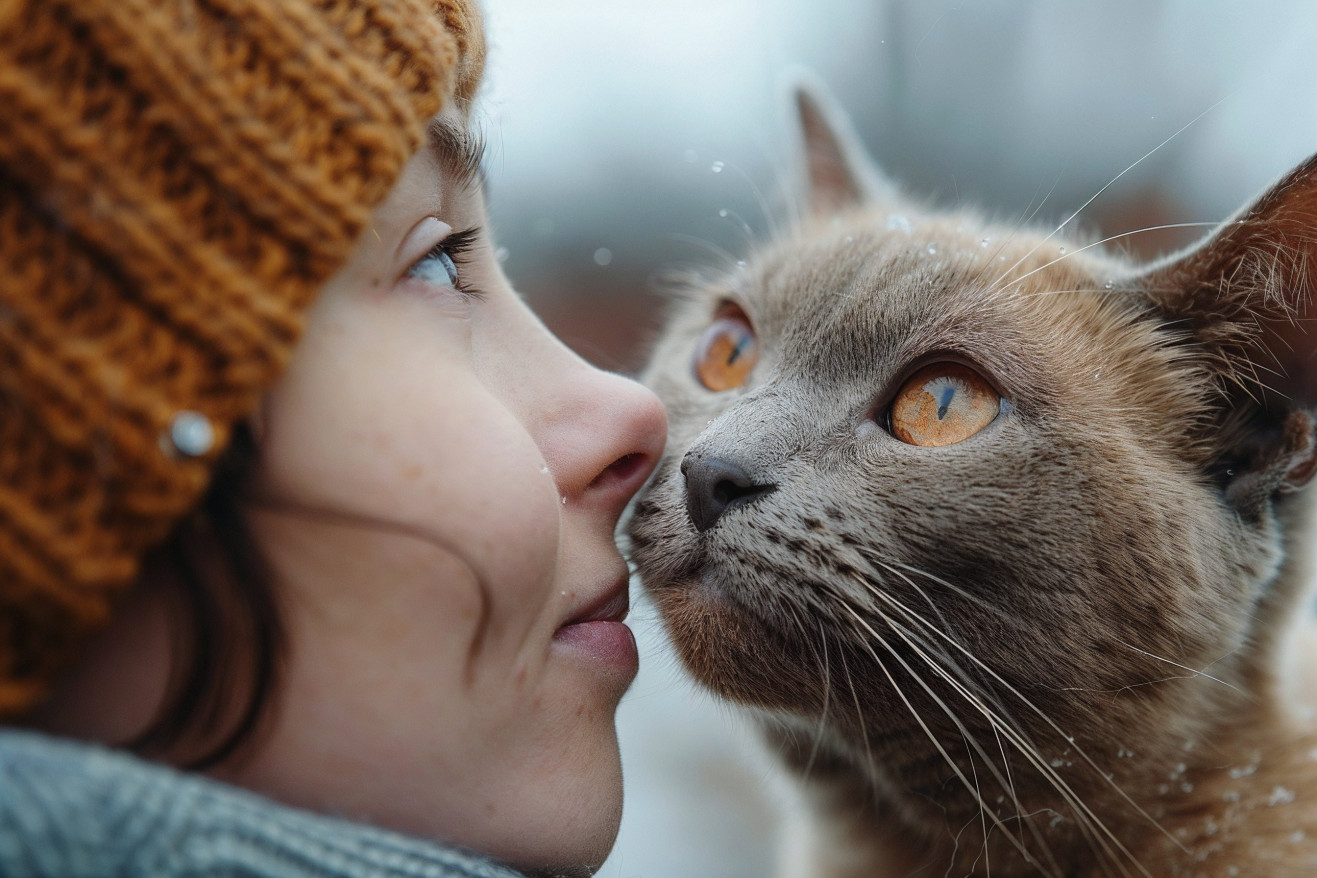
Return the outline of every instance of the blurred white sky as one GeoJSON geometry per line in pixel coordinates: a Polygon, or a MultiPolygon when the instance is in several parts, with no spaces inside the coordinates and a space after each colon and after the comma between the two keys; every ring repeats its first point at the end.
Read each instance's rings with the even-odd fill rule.
{"type": "MultiPolygon", "coordinates": [[[[1088,213],[1110,223],[1100,208],[1148,193],[1167,201],[1168,221],[1220,221],[1277,176],[1317,149],[1317,5],[1306,2],[1175,0],[980,0],[670,0],[662,5],[616,0],[485,0],[492,40],[485,98],[493,211],[512,277],[542,311],[588,287],[592,296],[640,298],[648,277],[664,268],[712,258],[688,237],[737,251],[748,244],[739,215],[760,235],[768,226],[760,192],[772,209],[789,143],[778,79],[792,63],[812,67],[828,82],[883,165],[914,194],[979,202],[1000,216],[1016,217],[1050,190],[1038,220],[1060,220],[1133,162],[1192,121],[1186,130],[1106,192],[1088,213]]],[[[642,637],[642,673],[620,714],[629,796],[619,845],[602,878],[735,878],[764,875],[772,852],[758,786],[768,774],[760,762],[739,760],[747,745],[729,726],[727,711],[693,695],[660,645],[651,612],[642,605],[633,617],[642,637]]],[[[614,319],[629,320],[625,302],[614,319]]]]}

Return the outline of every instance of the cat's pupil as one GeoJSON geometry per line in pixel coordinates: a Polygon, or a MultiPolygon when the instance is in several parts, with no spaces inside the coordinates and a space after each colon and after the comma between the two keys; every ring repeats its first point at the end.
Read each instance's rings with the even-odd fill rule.
{"type": "Polygon", "coordinates": [[[943,389],[937,413],[938,420],[945,419],[950,404],[955,394],[955,387],[949,386],[943,389]]]}
{"type": "Polygon", "coordinates": [[[729,366],[734,364],[749,343],[750,339],[750,335],[745,335],[740,338],[730,353],[727,363],[729,366]]]}

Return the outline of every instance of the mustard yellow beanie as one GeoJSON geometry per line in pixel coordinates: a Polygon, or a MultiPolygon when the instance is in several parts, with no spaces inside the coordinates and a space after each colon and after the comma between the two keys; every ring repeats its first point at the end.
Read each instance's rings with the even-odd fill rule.
{"type": "Polygon", "coordinates": [[[233,423],[249,414],[290,357],[309,301],[350,254],[366,223],[423,139],[427,121],[448,99],[470,100],[485,54],[478,15],[466,0],[0,0],[0,716],[32,707],[87,633],[106,621],[114,594],[135,577],[140,558],[198,501],[233,423]]]}

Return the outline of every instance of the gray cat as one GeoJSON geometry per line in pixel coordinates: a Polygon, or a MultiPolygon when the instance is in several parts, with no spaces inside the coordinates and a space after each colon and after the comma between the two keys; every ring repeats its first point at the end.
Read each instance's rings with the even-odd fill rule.
{"type": "Polygon", "coordinates": [[[1310,312],[1317,262],[1317,159],[1307,161],[1196,247],[1146,267],[1041,231],[987,223],[973,211],[933,212],[899,193],[865,159],[844,117],[804,89],[797,101],[806,150],[808,216],[736,270],[698,285],[671,320],[646,376],[670,410],[669,450],[627,528],[640,573],[688,670],[715,693],[749,708],[805,793],[810,831],[783,864],[791,876],[1317,876],[1317,735],[1293,706],[1300,676],[1289,670],[1308,621],[1309,480],[1317,466],[1317,378],[1310,312]]]}

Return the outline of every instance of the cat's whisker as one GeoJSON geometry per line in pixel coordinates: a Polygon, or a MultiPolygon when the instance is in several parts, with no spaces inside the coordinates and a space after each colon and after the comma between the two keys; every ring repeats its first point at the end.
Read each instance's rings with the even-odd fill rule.
{"type": "MultiPolygon", "coordinates": [[[[934,662],[917,646],[907,639],[907,642],[934,671],[951,685],[987,719],[995,735],[1003,732],[1022,754],[1061,794],[1074,809],[1082,832],[1099,846],[1098,850],[1116,860],[1103,839],[1095,835],[1088,827],[1091,812],[1060,778],[1021,730],[1012,726],[1010,721],[997,713],[977,696],[948,675],[943,667],[934,662]]],[[[880,593],[897,611],[914,619],[926,627],[932,628],[927,621],[912,613],[893,597],[880,593]]],[[[1052,860],[1049,847],[1036,826],[1030,820],[1027,824],[1031,834],[1052,860]]],[[[1003,788],[1007,787],[1006,781],[997,773],[996,780],[1003,788]]],[[[1022,809],[1017,797],[1015,801],[1017,815],[1022,809]]],[[[890,617],[880,613],[888,624],[892,624],[890,617]]],[[[913,635],[908,628],[903,633],[913,635]]]]}
{"type": "MultiPolygon", "coordinates": [[[[911,646],[939,676],[952,686],[988,720],[992,728],[1006,733],[1020,751],[1053,786],[1071,807],[1078,827],[1094,847],[1095,851],[1109,858],[1123,874],[1129,875],[1116,853],[1122,853],[1147,876],[1146,871],[1100,819],[1046,761],[1031,742],[1017,729],[1004,722],[978,697],[961,686],[925,655],[908,639],[907,644],[911,646]],[[1115,845],[1114,850],[1108,839],[1115,845]]],[[[927,627],[926,619],[920,621],[927,627]]],[[[903,609],[894,599],[894,604],[903,609]]]]}
{"type": "Polygon", "coordinates": [[[811,638],[805,636],[803,621],[798,620],[802,633],[802,638],[814,656],[815,665],[819,668],[824,691],[824,697],[809,756],[802,774],[806,779],[810,776],[821,746],[827,723],[831,701],[831,684],[826,632],[822,620],[819,620],[819,641],[823,652],[820,660],[819,652],[814,646],[811,638]]]}
{"type": "MultiPolygon", "coordinates": [[[[896,681],[873,647],[870,639],[861,639],[862,643],[893,687],[898,696],[960,782],[974,798],[982,813],[986,813],[1009,841],[1029,863],[1039,868],[1045,868],[984,801],[976,783],[971,783],[937,738],[896,681]]],[[[993,772],[997,773],[986,753],[976,742],[952,709],[872,627],[855,609],[843,601],[840,605],[859,625],[895,659],[956,726],[966,743],[975,747],[993,772]]],[[[879,613],[885,624],[915,650],[933,670],[954,687],[959,685],[915,646],[902,627],[885,614],[879,613]]]]}
{"type": "MultiPolygon", "coordinates": [[[[1178,222],[1144,227],[1115,234],[1077,247],[1017,277],[1013,278],[1001,288],[1007,290],[1018,285],[1028,278],[1053,266],[1088,250],[1101,247],[1114,241],[1144,233],[1187,228],[1213,228],[1220,224],[1212,222],[1178,222]]],[[[1063,292],[1079,292],[1079,290],[1051,291],[1045,293],[1025,294],[1023,299],[1036,295],[1057,294],[1063,292]]],[[[1107,291],[1105,287],[1102,291],[1107,291]]]]}
{"type": "MultiPolygon", "coordinates": [[[[868,741],[867,725],[864,720],[864,713],[844,651],[839,654],[843,670],[856,712],[856,716],[861,740],[868,741]]],[[[864,752],[867,765],[868,775],[871,781],[876,780],[879,776],[876,764],[874,760],[871,748],[865,747],[864,752]]]]}
{"type": "MultiPolygon", "coordinates": [[[[975,287],[984,286],[983,281],[999,259],[1004,259],[1003,254],[1021,231],[1028,226],[1050,198],[1060,181],[1061,177],[1059,173],[1053,180],[1051,186],[1035,207],[1034,203],[1042,186],[1042,180],[1036,187],[1019,220],[1015,222],[1009,233],[997,245],[972,279],[971,285],[975,287]]],[[[991,299],[1001,292],[1001,288],[994,288],[993,283],[985,286],[985,295],[991,299]]]]}
{"type": "MultiPolygon", "coordinates": [[[[1242,695],[1244,692],[1236,686],[1226,681],[1207,673],[1203,670],[1198,670],[1145,650],[1116,638],[1112,638],[1119,644],[1149,658],[1160,661],[1187,672],[1192,677],[1202,677],[1222,685],[1242,695]]],[[[1223,656],[1209,663],[1208,667],[1227,657],[1223,656]]],[[[1167,679],[1186,679],[1181,677],[1167,679]]],[[[1234,649],[1228,655],[1234,653],[1234,649]]]]}
{"type": "MultiPolygon", "coordinates": [[[[910,618],[917,620],[930,631],[946,640],[950,646],[962,653],[1004,687],[1066,741],[1085,762],[1098,773],[1113,790],[1142,817],[1182,851],[1188,852],[1184,845],[1167,830],[1141,806],[1106,772],[1102,770],[1080,745],[1030,699],[960,644],[940,631],[929,622],[902,605],[891,595],[880,592],[883,598],[896,606],[901,606],[910,618]]],[[[1044,774],[1056,775],[1047,765],[1044,774]]],[[[1009,738],[1013,730],[1008,727],[1003,727],[1009,738]]],[[[1113,837],[1123,850],[1123,845],[1113,837]]]]}
{"type": "Polygon", "coordinates": [[[692,246],[704,251],[713,257],[722,267],[723,272],[729,275],[733,273],[741,260],[727,249],[707,239],[683,233],[672,233],[667,237],[674,241],[692,246]]]}
{"type": "MultiPolygon", "coordinates": [[[[1001,719],[973,693],[948,675],[946,668],[933,661],[927,654],[928,644],[914,632],[902,626],[897,625],[893,619],[875,608],[877,613],[916,653],[935,673],[942,677],[977,708],[989,721],[996,735],[1003,725],[1001,719]],[[925,643],[923,648],[912,642],[912,638],[925,643]]],[[[929,695],[935,699],[960,730],[963,738],[972,745],[992,772],[997,783],[1004,789],[1010,789],[1018,817],[1021,812],[1021,804],[1015,794],[1013,785],[996,769],[987,753],[977,742],[945,703],[930,691],[929,695]]],[[[1055,864],[1048,845],[1036,826],[1030,820],[1026,824],[1032,836],[1044,850],[1048,859],[1055,864]]],[[[1023,746],[1017,743],[1027,757],[1045,769],[1040,758],[1033,753],[1028,743],[1024,742],[1023,746]]],[[[927,686],[900,656],[896,655],[897,659],[926,691],[927,686]]],[[[875,636],[874,631],[866,625],[869,635],[875,636]]],[[[853,607],[845,606],[853,614],[853,607]]],[[[942,653],[946,662],[951,660],[942,653]]],[[[1015,730],[1008,730],[1008,735],[1015,730]]],[[[993,814],[995,823],[998,819],[993,814]]],[[[982,807],[987,803],[980,802],[982,807]]],[[[1004,832],[1010,833],[1003,827],[1004,832]]]]}
{"type": "Polygon", "coordinates": [[[1226,99],[1222,98],[1204,110],[1175,132],[1116,175],[1089,198],[1004,272],[993,284],[993,288],[1012,273],[1039,249],[1059,233],[1095,201],[1127,174],[1214,110],[1226,99]]]}
{"type": "MultiPolygon", "coordinates": [[[[862,643],[918,724],[966,790],[975,798],[981,813],[989,811],[975,783],[971,784],[963,772],[938,740],[876,652],[868,639],[861,639],[862,643]]],[[[881,643],[890,654],[905,666],[907,672],[927,691],[928,687],[872,628],[843,601],[841,605],[867,630],[871,637],[881,643]]],[[[1030,862],[1034,862],[1028,852],[1018,845],[1018,840],[1002,825],[1003,832],[1030,862]]],[[[942,708],[953,721],[959,725],[954,713],[935,693],[928,691],[929,696],[940,702],[942,708]]],[[[971,738],[961,725],[962,736],[969,745],[971,738]]],[[[885,620],[895,631],[896,625],[890,619],[885,620]]],[[[994,823],[1000,825],[1000,820],[992,813],[994,823]]]]}

